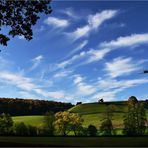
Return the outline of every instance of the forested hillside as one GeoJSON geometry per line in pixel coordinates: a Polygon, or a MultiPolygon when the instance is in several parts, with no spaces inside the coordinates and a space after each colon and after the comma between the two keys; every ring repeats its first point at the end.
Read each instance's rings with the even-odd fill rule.
{"type": "Polygon", "coordinates": [[[50,111],[57,112],[66,110],[72,107],[73,105],[71,103],[67,103],[51,101],[40,100],[26,99],[22,99],[14,98],[16,99],[10,98],[0,98],[0,113],[8,113],[13,116],[26,115],[43,115],[48,111],[50,111]]]}

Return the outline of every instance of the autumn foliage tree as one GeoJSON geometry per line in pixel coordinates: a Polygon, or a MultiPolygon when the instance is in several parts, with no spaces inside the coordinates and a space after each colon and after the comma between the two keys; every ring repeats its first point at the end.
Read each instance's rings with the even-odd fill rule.
{"type": "Polygon", "coordinates": [[[71,114],[70,117],[70,121],[71,119],[70,124],[70,128],[74,133],[75,136],[81,135],[82,130],[81,132],[82,129],[83,131],[82,122],[83,124],[83,119],[81,117],[78,113],[69,113],[71,114]]]}
{"type": "Polygon", "coordinates": [[[49,4],[50,4],[51,0],[0,0],[0,31],[5,27],[9,27],[8,35],[0,34],[0,44],[4,45],[6,46],[8,41],[10,40],[10,36],[14,37],[20,35],[18,36],[23,36],[25,39],[30,40],[32,39],[33,34],[32,30],[32,26],[36,24],[37,20],[41,17],[39,17],[39,13],[50,14],[52,10],[49,4]]]}
{"type": "Polygon", "coordinates": [[[79,134],[79,130],[81,129],[83,121],[81,117],[77,114],[76,113],[72,113],[65,111],[63,112],[59,112],[55,114],[55,127],[60,134],[65,136],[68,135],[69,132],[72,131],[73,131],[75,135],[78,135],[79,134]]]}

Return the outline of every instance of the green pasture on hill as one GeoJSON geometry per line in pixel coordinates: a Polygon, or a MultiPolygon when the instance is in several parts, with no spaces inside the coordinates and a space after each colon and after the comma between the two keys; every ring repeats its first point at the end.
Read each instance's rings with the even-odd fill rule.
{"type": "Polygon", "coordinates": [[[86,114],[90,114],[103,113],[108,105],[113,105],[114,107],[114,112],[119,113],[124,113],[126,111],[127,107],[126,102],[110,102],[106,103],[88,103],[77,105],[73,107],[70,109],[68,110],[71,112],[73,112],[78,113],[82,115],[86,114]]]}

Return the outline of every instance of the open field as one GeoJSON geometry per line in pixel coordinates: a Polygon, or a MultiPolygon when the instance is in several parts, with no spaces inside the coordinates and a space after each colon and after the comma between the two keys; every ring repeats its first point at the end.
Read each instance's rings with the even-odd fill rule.
{"type": "Polygon", "coordinates": [[[89,146],[111,146],[115,147],[116,146],[121,147],[126,146],[130,146],[134,147],[137,146],[141,147],[148,146],[148,141],[147,143],[148,137],[0,137],[0,140],[1,146],[39,146],[80,146],[84,147],[89,146]]]}

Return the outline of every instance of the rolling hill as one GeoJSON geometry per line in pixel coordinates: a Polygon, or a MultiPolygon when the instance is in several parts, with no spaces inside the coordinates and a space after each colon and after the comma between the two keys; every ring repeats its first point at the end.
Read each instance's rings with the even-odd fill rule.
{"type": "MultiPolygon", "coordinates": [[[[108,105],[112,105],[114,107],[113,118],[113,126],[116,128],[123,128],[123,117],[127,109],[127,102],[125,101],[120,101],[116,102],[110,102],[100,103],[94,102],[96,103],[90,103],[80,104],[75,106],[68,110],[71,112],[75,113],[79,113],[82,117],[84,120],[84,124],[82,124],[86,127],[90,124],[94,124],[98,129],[101,123],[102,117],[103,119],[103,114],[105,110],[108,105]]],[[[148,109],[146,109],[147,116],[148,118],[148,109]]]]}

